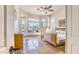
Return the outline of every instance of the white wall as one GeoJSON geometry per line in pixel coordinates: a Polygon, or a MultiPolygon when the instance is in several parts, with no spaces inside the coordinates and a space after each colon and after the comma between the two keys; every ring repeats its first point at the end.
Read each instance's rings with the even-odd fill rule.
{"type": "Polygon", "coordinates": [[[64,7],[61,11],[53,15],[55,15],[58,21],[59,20],[66,18],[65,17],[65,9],[64,7]]]}
{"type": "Polygon", "coordinates": [[[0,47],[4,46],[4,6],[0,5],[0,47]]]}
{"type": "Polygon", "coordinates": [[[57,20],[56,21],[56,26],[57,28],[59,24],[58,23],[59,20],[64,19],[65,19],[65,5],[64,8],[62,10],[55,14],[53,15],[55,16],[57,20]]]}
{"type": "Polygon", "coordinates": [[[13,46],[14,44],[14,18],[13,17],[14,7],[10,5],[10,7],[8,4],[7,9],[7,47],[13,46]]]}

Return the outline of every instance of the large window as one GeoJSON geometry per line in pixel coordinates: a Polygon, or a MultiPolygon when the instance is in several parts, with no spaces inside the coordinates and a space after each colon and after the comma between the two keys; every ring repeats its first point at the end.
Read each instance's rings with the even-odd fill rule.
{"type": "Polygon", "coordinates": [[[42,20],[42,18],[40,22],[39,19],[36,19],[30,18],[26,20],[24,20],[22,19],[20,23],[21,23],[20,26],[21,33],[22,32],[38,32],[42,30],[43,31],[45,31],[47,27],[47,20],[45,19],[42,20]]]}
{"type": "Polygon", "coordinates": [[[47,20],[45,19],[41,19],[41,28],[42,32],[46,31],[47,25],[47,20]]]}
{"type": "Polygon", "coordinates": [[[47,23],[45,22],[41,22],[41,26],[42,28],[46,28],[47,27],[47,23]]]}
{"type": "Polygon", "coordinates": [[[22,21],[21,26],[21,30],[24,31],[25,29],[25,21],[22,20],[21,23],[22,21]]]}
{"type": "Polygon", "coordinates": [[[35,31],[39,30],[39,21],[28,20],[28,30],[31,31],[35,31]]]}
{"type": "Polygon", "coordinates": [[[26,20],[21,20],[20,25],[21,23],[20,28],[21,33],[22,32],[26,32],[27,24],[26,20]]]}

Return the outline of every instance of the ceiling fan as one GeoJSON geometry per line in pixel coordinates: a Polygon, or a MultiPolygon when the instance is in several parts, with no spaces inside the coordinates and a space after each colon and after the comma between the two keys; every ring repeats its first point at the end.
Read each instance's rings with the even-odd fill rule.
{"type": "Polygon", "coordinates": [[[53,12],[55,10],[53,10],[51,5],[48,6],[49,5],[43,6],[36,9],[39,10],[41,12],[45,12],[46,15],[48,12],[53,12]]]}

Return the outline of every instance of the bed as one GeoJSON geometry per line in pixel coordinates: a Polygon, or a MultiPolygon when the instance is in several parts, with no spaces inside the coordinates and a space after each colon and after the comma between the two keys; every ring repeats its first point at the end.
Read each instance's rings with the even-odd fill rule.
{"type": "Polygon", "coordinates": [[[57,31],[56,33],[44,33],[44,41],[48,41],[46,42],[50,43],[56,47],[61,45],[65,44],[65,38],[66,40],[65,33],[66,32],[59,31],[61,32],[57,31]]]}

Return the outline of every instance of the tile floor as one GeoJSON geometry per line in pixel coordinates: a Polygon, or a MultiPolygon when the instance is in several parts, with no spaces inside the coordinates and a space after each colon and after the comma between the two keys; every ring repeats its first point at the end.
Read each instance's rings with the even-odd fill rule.
{"type": "Polygon", "coordinates": [[[49,43],[44,41],[43,39],[42,41],[40,37],[35,37],[37,36],[33,37],[25,37],[24,40],[24,45],[23,50],[16,51],[16,54],[22,53],[23,54],[64,54],[64,47],[65,49],[64,45],[60,46],[56,48],[51,44],[49,44],[49,43]]]}

